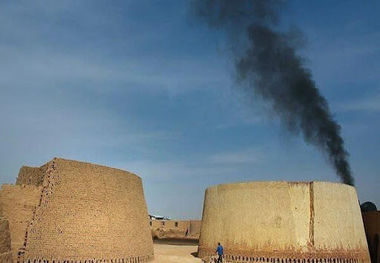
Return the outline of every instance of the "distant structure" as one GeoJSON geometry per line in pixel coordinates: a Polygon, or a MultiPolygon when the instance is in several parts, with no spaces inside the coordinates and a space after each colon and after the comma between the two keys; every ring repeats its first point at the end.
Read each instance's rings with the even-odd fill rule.
{"type": "Polygon", "coordinates": [[[56,158],[39,168],[25,167],[21,168],[15,185],[3,185],[0,191],[0,209],[2,218],[0,218],[0,257],[8,258],[4,262],[9,262],[9,249],[11,249],[14,262],[43,262],[48,263],[73,262],[146,262],[153,259],[153,247],[146,204],[144,197],[141,178],[131,173],[117,169],[87,163],[56,158]],[[7,235],[7,223],[4,219],[9,222],[9,230],[7,235]],[[5,236],[6,243],[2,241],[5,236]]]}
{"type": "Polygon", "coordinates": [[[367,244],[358,201],[355,188],[344,184],[321,182],[246,182],[209,187],[206,191],[198,253],[201,258],[206,258],[215,254],[215,250],[218,242],[223,245],[227,262],[348,262],[352,263],[365,262],[370,262],[367,244]]]}
{"type": "Polygon", "coordinates": [[[371,257],[372,263],[380,263],[380,211],[367,211],[369,212],[364,212],[362,213],[363,217],[364,225],[368,243],[370,253],[371,257]]]}
{"type": "Polygon", "coordinates": [[[199,239],[201,224],[201,220],[163,220],[155,219],[150,221],[150,226],[153,240],[172,240],[193,241],[198,241],[199,239]]]}
{"type": "Polygon", "coordinates": [[[371,202],[367,201],[367,202],[362,203],[360,206],[362,212],[378,211],[377,210],[377,208],[375,204],[371,202]]]}
{"type": "Polygon", "coordinates": [[[168,217],[157,215],[149,215],[149,219],[152,221],[153,220],[172,220],[168,217]]]}

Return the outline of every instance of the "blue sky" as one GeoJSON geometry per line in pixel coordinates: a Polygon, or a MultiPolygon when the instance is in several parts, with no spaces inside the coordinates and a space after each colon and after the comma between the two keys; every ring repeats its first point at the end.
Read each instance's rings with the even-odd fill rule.
{"type": "MultiPolygon", "coordinates": [[[[143,178],[145,194],[150,212],[178,218],[200,218],[205,190],[208,186],[221,183],[252,180],[315,180],[334,181],[338,180],[322,153],[284,130],[276,117],[261,100],[248,99],[235,87],[232,61],[222,34],[211,30],[189,15],[189,1],[0,1],[0,183],[14,183],[21,165],[39,166],[55,156],[97,163],[134,172],[143,178]]],[[[318,86],[329,102],[333,114],[341,125],[355,178],[360,201],[373,201],[380,207],[380,61],[380,1],[310,1],[292,0],[281,14],[284,28],[296,26],[306,34],[306,46],[299,52],[306,57],[306,64],[311,70],[318,86]]]]}

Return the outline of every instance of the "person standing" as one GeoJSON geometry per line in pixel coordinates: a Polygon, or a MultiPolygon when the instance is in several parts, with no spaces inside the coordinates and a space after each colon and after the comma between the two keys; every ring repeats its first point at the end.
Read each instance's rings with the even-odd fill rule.
{"type": "Polygon", "coordinates": [[[223,246],[219,243],[221,242],[218,242],[218,246],[217,247],[216,252],[218,256],[218,260],[217,261],[218,263],[222,263],[223,259],[223,246]]]}

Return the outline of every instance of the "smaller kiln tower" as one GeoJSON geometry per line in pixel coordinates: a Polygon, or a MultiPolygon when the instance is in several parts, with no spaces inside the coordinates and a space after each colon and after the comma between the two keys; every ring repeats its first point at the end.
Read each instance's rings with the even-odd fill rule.
{"type": "Polygon", "coordinates": [[[321,182],[246,182],[213,186],[206,189],[199,246],[198,251],[201,258],[214,255],[217,242],[221,242],[224,247],[227,260],[233,262],[347,262],[353,263],[364,262],[370,262],[369,258],[368,249],[355,188],[344,184],[321,182]]]}
{"type": "Polygon", "coordinates": [[[21,168],[16,185],[4,185],[0,192],[0,208],[9,222],[14,262],[43,262],[48,263],[73,262],[146,262],[153,259],[153,245],[149,225],[148,214],[144,196],[141,178],[131,173],[117,169],[81,162],[56,158],[39,168],[25,167],[21,168]]]}

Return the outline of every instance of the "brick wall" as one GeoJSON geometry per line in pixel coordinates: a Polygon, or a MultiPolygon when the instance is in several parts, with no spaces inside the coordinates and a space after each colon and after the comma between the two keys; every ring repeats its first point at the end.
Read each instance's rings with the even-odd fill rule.
{"type": "MultiPolygon", "coordinates": [[[[21,254],[20,261],[49,260],[59,261],[70,260],[78,261],[91,260],[137,260],[143,262],[153,258],[153,246],[149,228],[148,214],[144,197],[141,179],[136,175],[120,170],[92,164],[61,159],[55,159],[47,164],[42,185],[42,195],[31,223],[27,230],[26,237],[25,253],[21,254]]],[[[23,175],[22,178],[28,178],[28,175],[23,175]]],[[[25,180],[20,178],[19,182],[25,180]]]]}
{"type": "Polygon", "coordinates": [[[243,183],[224,184],[206,188],[201,231],[198,250],[201,257],[207,257],[215,254],[215,250],[219,241],[224,246],[224,250],[227,261],[238,262],[268,261],[273,262],[295,260],[299,262],[305,259],[311,259],[318,262],[370,262],[367,244],[357,196],[355,188],[345,184],[322,182],[247,182],[243,183]]]}
{"type": "Polygon", "coordinates": [[[150,223],[152,235],[153,238],[162,239],[187,239],[198,240],[199,238],[201,220],[151,220],[150,223]]]}
{"type": "Polygon", "coordinates": [[[23,247],[25,238],[26,229],[32,218],[35,208],[40,200],[42,187],[38,187],[29,185],[2,185],[0,192],[0,205],[2,212],[3,216],[9,221],[9,227],[11,231],[11,245],[13,254],[13,258],[16,259],[19,249],[23,247]]]}
{"type": "Polygon", "coordinates": [[[2,217],[0,217],[0,262],[5,263],[11,263],[13,262],[12,258],[11,245],[11,240],[8,220],[2,217]]]}
{"type": "Polygon", "coordinates": [[[20,168],[16,183],[17,184],[19,185],[24,184],[30,185],[41,186],[42,185],[45,174],[47,168],[47,164],[44,165],[40,167],[35,167],[23,166],[20,168]]]}
{"type": "Polygon", "coordinates": [[[196,236],[197,236],[199,240],[199,238],[201,227],[201,220],[190,220],[190,231],[191,235],[196,236]]]}

